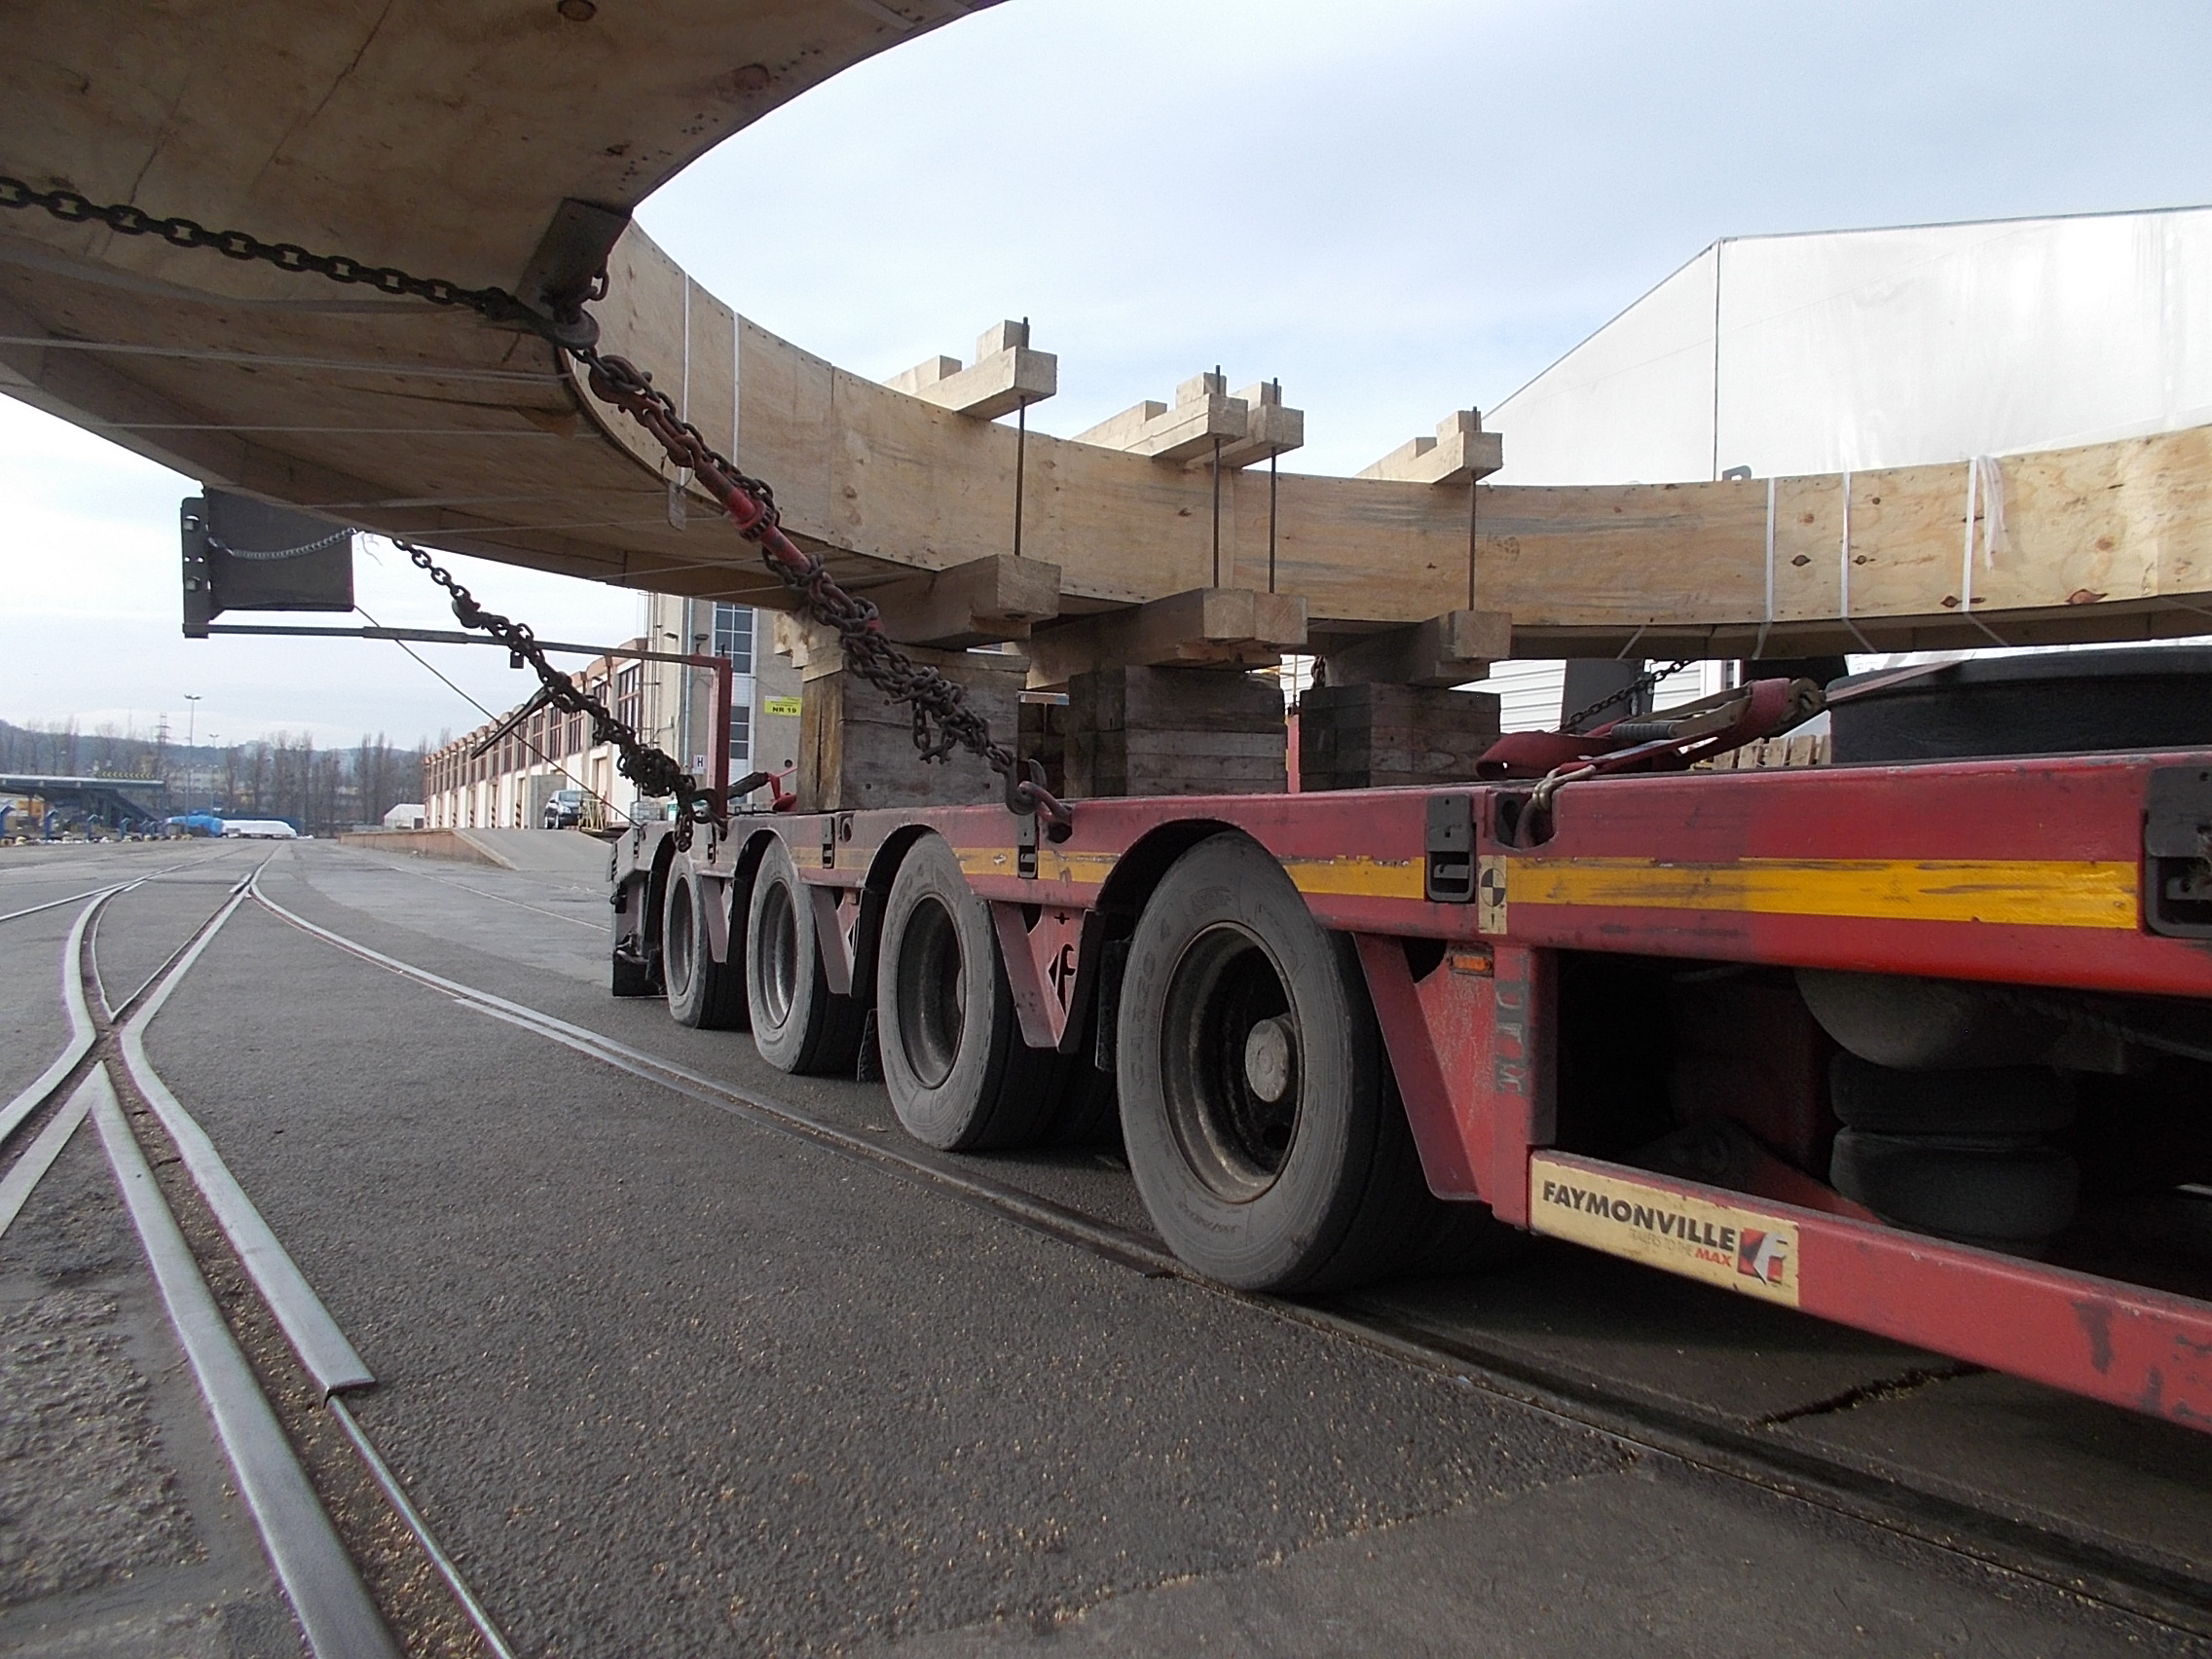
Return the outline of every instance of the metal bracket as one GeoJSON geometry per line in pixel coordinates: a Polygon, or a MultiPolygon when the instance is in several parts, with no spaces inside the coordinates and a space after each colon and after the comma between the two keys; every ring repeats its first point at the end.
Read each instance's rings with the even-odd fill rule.
{"type": "Polygon", "coordinates": [[[581,308],[604,291],[599,285],[611,250],[630,221],[629,211],[566,198],[560,204],[517,284],[516,295],[525,309],[552,322],[551,337],[565,348],[588,348],[598,343],[598,324],[581,308]]]}
{"type": "Polygon", "coordinates": [[[2144,842],[2145,858],[2144,922],[2153,933],[2175,938],[2212,938],[2212,769],[2166,767],[2152,771],[2146,788],[2144,842]]]}
{"type": "Polygon", "coordinates": [[[1426,803],[1424,897],[1432,902],[1457,903],[1470,903],[1475,893],[1473,795],[1455,793],[1430,796],[1426,803]]]}

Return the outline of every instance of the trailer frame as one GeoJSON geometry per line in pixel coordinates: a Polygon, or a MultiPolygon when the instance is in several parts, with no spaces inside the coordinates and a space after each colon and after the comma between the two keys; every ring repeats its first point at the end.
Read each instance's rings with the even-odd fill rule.
{"type": "Polygon", "coordinates": [[[1559,967],[1579,954],[1899,975],[2138,998],[2212,1000],[2212,940],[2166,898],[2176,855],[2212,833],[2212,752],[2118,754],[1592,778],[1557,791],[1540,842],[1526,846],[1529,785],[1466,785],[1299,794],[1083,800],[1063,840],[1036,819],[989,806],[741,816],[684,838],[656,824],[629,830],[614,852],[616,933],[648,958],[669,881],[705,882],[716,960],[740,947],[746,886],[771,837],[786,844],[809,892],[831,991],[868,998],[884,898],[905,851],[929,833],[944,838],[991,917],[1026,1043],[1110,1062],[1119,981],[1115,951],[1163,873],[1189,846],[1226,830],[1250,837],[1280,865],[1320,925],[1352,939],[1429,1189],[1439,1198],[1485,1203],[1499,1221],[2170,1420],[2212,1428],[2212,1303],[1883,1224],[1808,1174],[1769,1158],[1739,1190],[1661,1173],[1559,1145],[1559,967]]]}

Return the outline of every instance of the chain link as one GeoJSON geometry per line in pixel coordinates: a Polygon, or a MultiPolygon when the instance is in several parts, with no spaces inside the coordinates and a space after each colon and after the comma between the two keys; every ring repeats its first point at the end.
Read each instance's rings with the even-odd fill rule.
{"type": "Polygon", "coordinates": [[[1013,751],[993,740],[987,722],[967,703],[964,689],[935,667],[918,664],[884,636],[877,606],[844,591],[831,577],[822,557],[802,551],[781,528],[772,491],[713,449],[694,424],[682,418],[673,399],[653,386],[649,375],[623,358],[586,348],[571,352],[585,366],[593,394],[626,412],[653,436],[673,463],[687,471],[719,501],[743,535],[760,545],[767,568],[801,600],[810,618],[837,633],[848,669],[893,701],[911,707],[915,746],[924,763],[943,761],[958,748],[977,756],[1006,781],[1008,807],[1018,813],[1038,812],[1060,829],[1072,822],[1067,807],[1046,790],[1038,762],[1023,764],[1013,751]]]}
{"type": "Polygon", "coordinates": [[[98,204],[74,190],[40,191],[16,177],[0,176],[0,208],[39,208],[66,223],[96,222],[121,236],[154,236],[181,249],[208,248],[240,262],[266,262],[287,272],[314,274],[343,284],[365,284],[390,296],[417,298],[437,306],[464,308],[498,321],[519,323],[546,333],[547,320],[530,312],[514,295],[498,287],[470,288],[443,279],[418,277],[396,268],[370,265],[342,255],[316,254],[293,242],[269,243],[240,231],[213,231],[185,216],[156,217],[129,203],[98,204]]]}
{"type": "Polygon", "coordinates": [[[617,768],[647,797],[674,796],[678,805],[679,839],[687,845],[693,824],[719,822],[726,819],[726,803],[712,790],[704,789],[667,753],[645,742],[598,698],[577,686],[572,677],[553,666],[536,643],[531,627],[482,608],[465,586],[436,563],[427,549],[399,538],[394,543],[449,596],[455,615],[464,627],[488,633],[537,675],[546,701],[565,713],[585,715],[591,720],[594,744],[613,743],[618,751],[617,768]]]}
{"type": "MultiPolygon", "coordinates": [[[[944,761],[958,748],[977,756],[1005,780],[1007,805],[1016,813],[1038,812],[1063,836],[1071,821],[1069,809],[1045,789],[1042,766],[993,740],[987,722],[968,704],[963,687],[933,667],[918,664],[884,636],[877,607],[841,589],[820,557],[803,552],[781,528],[772,491],[719,455],[644,370],[597,350],[598,326],[577,308],[550,318],[498,287],[472,288],[283,243],[268,243],[240,231],[213,232],[187,217],[157,218],[130,204],[98,205],[74,190],[39,191],[18,178],[0,175],[0,208],[38,208],[66,223],[97,222],[122,236],[156,236],[180,248],[211,248],[224,255],[468,311],[537,333],[582,364],[593,395],[622,410],[653,435],[674,465],[689,471],[722,505],[742,535],[760,546],[766,567],[802,601],[809,617],[838,634],[849,669],[891,700],[912,708],[914,744],[924,763],[944,761]]],[[[556,706],[593,718],[596,741],[618,743],[622,771],[647,796],[676,795],[680,824],[723,821],[727,807],[663,752],[649,745],[545,661],[527,626],[486,610],[420,547],[401,541],[412,560],[449,593],[462,625],[488,632],[535,669],[556,706]]],[[[585,298],[604,298],[608,278],[602,270],[585,298]]]]}
{"type": "Polygon", "coordinates": [[[282,562],[323,551],[350,538],[356,533],[350,526],[312,542],[289,548],[269,550],[249,550],[234,547],[211,535],[205,536],[206,547],[235,559],[249,562],[282,562]]]}
{"type": "Polygon", "coordinates": [[[1575,733],[1586,719],[1621,701],[1634,698],[1656,687],[1663,681],[1699,659],[1678,659],[1663,668],[1647,672],[1630,683],[1612,692],[1563,719],[1558,729],[1564,733],[1575,733]]]}

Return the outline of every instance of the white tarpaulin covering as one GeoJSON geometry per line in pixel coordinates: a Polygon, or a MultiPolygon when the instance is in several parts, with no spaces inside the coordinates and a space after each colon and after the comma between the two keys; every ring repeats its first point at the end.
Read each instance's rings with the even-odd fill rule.
{"type": "MultiPolygon", "coordinates": [[[[1484,418],[1503,438],[1502,484],[1595,484],[1704,481],[1742,466],[1758,478],[1951,461],[2212,424],[2212,207],[1725,240],[1709,247],[1484,418]]],[[[1509,728],[1547,725],[1557,713],[1558,664],[1499,664],[1488,688],[1505,693],[1509,728]]]]}
{"type": "Polygon", "coordinates": [[[1728,240],[1713,245],[1491,413],[1485,423],[1504,434],[1503,483],[1553,484],[1693,481],[1745,465],[1757,477],[1949,461],[2212,423],[2212,207],[2163,211],[1728,240]]]}

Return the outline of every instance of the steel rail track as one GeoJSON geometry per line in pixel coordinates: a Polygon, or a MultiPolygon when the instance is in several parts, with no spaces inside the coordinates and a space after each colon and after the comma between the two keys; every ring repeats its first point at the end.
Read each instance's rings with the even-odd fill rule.
{"type": "Polygon", "coordinates": [[[1003,1219],[1151,1276],[1176,1277],[1205,1292],[1392,1357],[1644,1453],[1659,1455],[2198,1637],[2212,1637],[2212,1579],[2135,1555],[2097,1539],[1960,1498],[1901,1468],[1784,1442],[1752,1425],[1671,1407],[1606,1388],[1602,1382],[1361,1308],[1355,1295],[1309,1302],[1234,1291],[1194,1274],[1152,1237],[977,1173],[925,1150],[891,1147],[560,1017],[400,960],[289,910],[262,890],[258,871],[248,892],[268,912],[308,935],[481,1014],[706,1105],[995,1213],[1003,1219]]]}
{"type": "MultiPolygon", "coordinates": [[[[73,903],[93,897],[107,889],[104,887],[94,887],[77,893],[0,914],[0,923],[20,919],[73,903]]],[[[206,860],[185,862],[169,866],[134,878],[133,884],[154,879],[186,868],[203,867],[206,860]]]]}
{"type": "Polygon", "coordinates": [[[230,917],[248,900],[250,884],[270,860],[265,857],[128,998],[111,1010],[92,947],[91,928],[108,901],[162,874],[219,862],[204,858],[100,890],[70,931],[61,954],[66,1003],[83,1026],[73,1033],[70,1064],[32,1087],[41,1090],[9,1130],[67,1091],[64,1104],[0,1177],[0,1235],[6,1231],[72,1136],[89,1120],[94,1124],[161,1295],[269,1558],[314,1659],[397,1659],[400,1651],[228,1322],[125,1113],[111,1068],[159,1120],[212,1218],[370,1477],[448,1588],[494,1659],[514,1659],[513,1650],[342,1398],[343,1390],[372,1386],[375,1380],[202,1130],[161,1080],[143,1050],[143,1030],[230,917]]]}
{"type": "Polygon", "coordinates": [[[96,970],[93,947],[97,925],[106,905],[118,896],[181,869],[205,868],[216,860],[204,858],[181,862],[121,882],[112,883],[0,917],[4,921],[34,914],[81,900],[89,901],[63,941],[59,968],[62,1002],[72,1032],[62,1051],[41,1075],[0,1108],[0,1151],[4,1151],[20,1127],[80,1080],[103,1030],[101,1019],[116,1021],[166,975],[192,941],[189,938],[117,1009],[111,1009],[96,970]],[[96,1002],[100,1018],[92,1011],[96,1002]]]}

